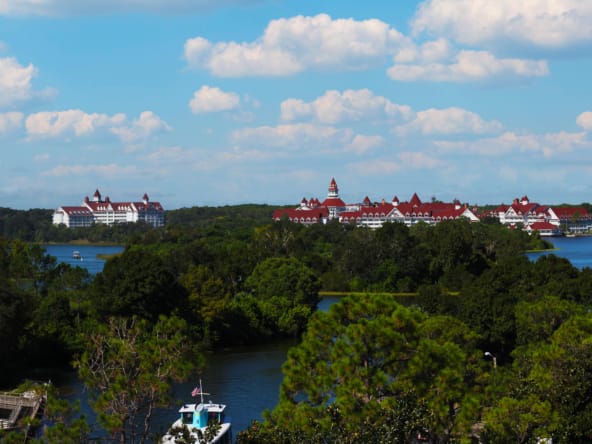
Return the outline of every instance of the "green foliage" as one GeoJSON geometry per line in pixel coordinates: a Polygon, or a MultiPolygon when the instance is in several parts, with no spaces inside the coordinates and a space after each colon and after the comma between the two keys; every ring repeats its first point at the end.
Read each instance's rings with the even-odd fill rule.
{"type": "Polygon", "coordinates": [[[522,399],[517,399],[509,397],[503,397],[497,402],[496,406],[486,412],[483,419],[485,425],[485,429],[481,436],[482,442],[489,444],[510,442],[517,443],[537,442],[538,438],[546,438],[551,436],[557,425],[557,414],[553,410],[550,402],[542,400],[533,393],[522,399]]]}
{"type": "Polygon", "coordinates": [[[185,380],[196,367],[197,361],[196,350],[188,339],[186,322],[174,317],[167,318],[162,316],[152,328],[145,320],[134,319],[111,318],[106,325],[92,325],[85,337],[84,352],[75,363],[80,375],[91,395],[91,405],[97,413],[100,424],[111,434],[120,437],[121,442],[145,442],[150,433],[150,421],[155,408],[168,406],[172,399],[172,382],[185,380]]]}
{"type": "Polygon", "coordinates": [[[566,300],[562,300],[555,296],[546,296],[533,302],[523,301],[519,302],[516,306],[517,345],[522,346],[529,345],[535,345],[549,340],[553,334],[565,321],[574,316],[583,314],[585,309],[580,305],[566,300]]]}
{"type": "Polygon", "coordinates": [[[442,318],[440,322],[427,323],[427,318],[420,311],[400,306],[392,297],[367,295],[346,298],[331,306],[328,313],[319,312],[314,315],[300,345],[290,350],[283,370],[285,375],[280,392],[280,402],[268,418],[269,426],[293,430],[314,431],[308,419],[314,416],[324,430],[331,425],[331,418],[326,416],[326,409],[331,406],[337,408],[348,420],[346,428],[351,432],[360,428],[366,418],[374,418],[380,410],[396,411],[398,400],[411,396],[416,406],[424,406],[428,412],[421,425],[437,439],[447,439],[470,426],[476,417],[475,389],[479,384],[481,354],[471,346],[476,343],[474,334],[460,323],[447,335],[439,335],[452,320],[442,318]]]}
{"type": "Polygon", "coordinates": [[[592,315],[588,314],[581,316],[575,316],[564,322],[553,334],[549,346],[544,346],[534,353],[533,358],[534,365],[531,373],[531,377],[537,385],[540,395],[551,403],[560,416],[558,428],[555,434],[560,442],[582,442],[590,437],[592,418],[592,315]]]}
{"type": "Polygon", "coordinates": [[[15,370],[14,366],[20,362],[18,356],[21,351],[21,347],[26,335],[26,327],[33,316],[34,307],[31,302],[34,299],[24,291],[19,289],[13,284],[0,278],[0,335],[3,345],[0,349],[0,365],[1,373],[5,375],[11,375],[15,370]]]}
{"type": "MultiPolygon", "coordinates": [[[[252,294],[257,305],[257,310],[263,317],[265,326],[270,333],[279,333],[285,336],[295,336],[303,331],[312,312],[320,300],[319,296],[320,284],[318,279],[311,269],[297,259],[291,258],[269,258],[259,264],[245,282],[245,288],[252,294]]],[[[248,312],[253,313],[247,304],[248,312]]],[[[249,324],[253,325],[252,317],[249,324]]],[[[238,309],[241,305],[235,305],[238,309]]]]}
{"type": "Polygon", "coordinates": [[[243,444],[299,444],[304,442],[314,444],[336,443],[349,444],[359,443],[372,444],[398,443],[411,442],[426,433],[422,426],[429,413],[425,406],[417,404],[417,399],[413,396],[404,396],[394,401],[393,405],[383,408],[379,408],[372,417],[366,417],[353,430],[349,423],[349,417],[343,415],[340,409],[332,405],[328,406],[323,413],[321,419],[313,417],[308,418],[307,428],[289,429],[276,425],[270,425],[254,421],[247,430],[239,432],[236,443],[243,444]],[[330,418],[324,423],[322,418],[330,418]]]}
{"type": "Polygon", "coordinates": [[[318,304],[320,287],[318,279],[311,269],[301,262],[293,258],[270,258],[258,264],[254,271],[247,279],[244,286],[260,299],[267,300],[277,297],[289,300],[291,306],[295,306],[301,304],[313,308],[318,304]]]}
{"type": "Polygon", "coordinates": [[[170,314],[173,310],[184,308],[186,303],[186,292],[159,256],[149,251],[137,249],[127,250],[121,255],[113,258],[106,263],[103,272],[96,277],[92,285],[91,294],[93,306],[101,317],[112,316],[129,316],[137,315],[149,320],[156,320],[160,314],[170,314]]]}
{"type": "Polygon", "coordinates": [[[47,424],[42,430],[42,434],[39,438],[29,441],[33,444],[78,444],[88,442],[90,435],[90,427],[85,416],[80,411],[80,402],[72,404],[65,400],[60,399],[54,388],[50,384],[47,396],[47,403],[44,414],[44,419],[47,424]]]}

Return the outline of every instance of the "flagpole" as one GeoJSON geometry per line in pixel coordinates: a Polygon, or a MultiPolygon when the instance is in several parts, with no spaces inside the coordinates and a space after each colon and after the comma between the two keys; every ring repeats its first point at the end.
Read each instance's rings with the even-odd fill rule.
{"type": "Polygon", "coordinates": [[[202,382],[201,377],[199,381],[200,383],[200,393],[201,401],[202,405],[204,403],[203,394],[202,382]]]}

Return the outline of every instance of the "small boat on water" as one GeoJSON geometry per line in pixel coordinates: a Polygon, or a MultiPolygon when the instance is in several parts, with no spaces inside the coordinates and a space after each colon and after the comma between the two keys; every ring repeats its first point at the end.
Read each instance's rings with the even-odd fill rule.
{"type": "Polygon", "coordinates": [[[187,404],[183,404],[179,410],[180,416],[171,426],[168,431],[162,438],[160,442],[163,444],[173,444],[179,442],[187,442],[187,439],[183,437],[189,435],[197,442],[206,442],[209,444],[232,444],[232,438],[231,421],[225,414],[226,405],[209,402],[204,402],[204,395],[210,395],[202,392],[200,380],[200,386],[195,388],[192,393],[193,398],[199,394],[201,398],[201,403],[187,404]]]}
{"type": "Polygon", "coordinates": [[[78,260],[82,259],[81,255],[79,251],[75,250],[74,252],[73,250],[72,257],[73,259],[78,260]]]}

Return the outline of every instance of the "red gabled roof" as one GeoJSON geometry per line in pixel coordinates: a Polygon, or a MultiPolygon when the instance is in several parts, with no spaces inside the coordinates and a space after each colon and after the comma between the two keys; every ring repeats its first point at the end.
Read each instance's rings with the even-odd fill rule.
{"type": "Polygon", "coordinates": [[[512,207],[517,214],[527,214],[532,212],[536,212],[536,210],[539,206],[539,204],[538,203],[534,203],[522,204],[518,203],[520,204],[512,204],[512,207]]]}
{"type": "Polygon", "coordinates": [[[327,198],[319,205],[326,207],[345,207],[346,205],[344,201],[342,199],[338,198],[327,198]]]}
{"type": "Polygon", "coordinates": [[[558,227],[548,222],[535,222],[529,225],[529,227],[533,230],[539,231],[542,230],[558,230],[558,227]]]}
{"type": "Polygon", "coordinates": [[[91,211],[87,208],[82,206],[63,206],[59,208],[63,208],[64,212],[70,215],[85,215],[92,216],[92,215],[91,211]]]}
{"type": "Polygon", "coordinates": [[[554,213],[560,218],[572,218],[576,216],[583,217],[588,217],[589,215],[587,211],[584,207],[551,207],[554,213]]]}
{"type": "Polygon", "coordinates": [[[371,214],[376,215],[380,215],[382,214],[387,215],[392,211],[394,207],[392,204],[388,203],[383,203],[385,204],[380,204],[375,206],[369,207],[363,207],[358,211],[361,215],[365,214],[367,215],[371,214]]]}
{"type": "Polygon", "coordinates": [[[163,208],[160,202],[150,202],[146,203],[142,202],[111,202],[107,200],[103,202],[84,202],[93,212],[98,212],[105,211],[110,208],[113,211],[126,211],[133,206],[140,211],[145,210],[149,208],[153,208],[157,211],[163,211],[163,208]]]}
{"type": "Polygon", "coordinates": [[[331,182],[330,183],[329,190],[332,191],[338,192],[338,188],[336,183],[335,178],[332,178],[331,182]]]}
{"type": "Polygon", "coordinates": [[[418,193],[414,193],[410,201],[408,202],[413,206],[418,206],[422,204],[421,200],[420,199],[417,194],[418,193]]]}
{"type": "MultiPolygon", "coordinates": [[[[160,202],[150,202],[146,203],[142,202],[133,202],[132,204],[139,210],[146,210],[150,208],[152,208],[156,210],[157,211],[163,211],[163,208],[160,202]]],[[[128,203],[123,203],[124,205],[128,205],[128,203]]]]}
{"type": "Polygon", "coordinates": [[[280,219],[286,216],[291,219],[295,219],[296,218],[300,220],[302,218],[306,219],[310,217],[311,221],[314,217],[318,222],[322,218],[328,217],[329,213],[327,208],[323,207],[319,207],[312,209],[303,209],[299,208],[293,209],[294,208],[279,209],[274,211],[272,217],[275,220],[280,219]]]}

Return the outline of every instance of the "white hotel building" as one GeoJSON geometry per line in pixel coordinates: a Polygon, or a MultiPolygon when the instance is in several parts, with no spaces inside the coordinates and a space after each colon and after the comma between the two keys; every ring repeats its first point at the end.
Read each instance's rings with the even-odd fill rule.
{"type": "Polygon", "coordinates": [[[124,223],[143,222],[154,227],[159,227],[164,225],[164,210],[162,206],[159,202],[150,202],[147,194],[144,194],[142,201],[136,202],[112,202],[107,196],[103,201],[99,190],[96,190],[91,201],[87,196],[84,200],[82,206],[61,206],[54,211],[53,216],[53,224],[57,225],[63,224],[70,228],[91,226],[94,222],[109,225],[124,223]]]}

